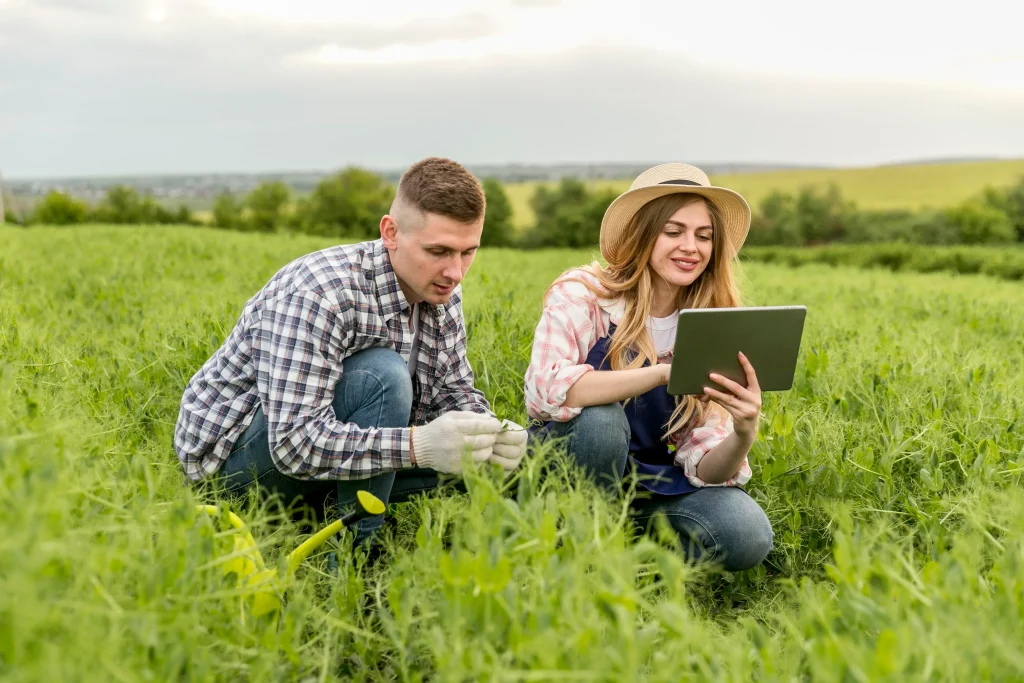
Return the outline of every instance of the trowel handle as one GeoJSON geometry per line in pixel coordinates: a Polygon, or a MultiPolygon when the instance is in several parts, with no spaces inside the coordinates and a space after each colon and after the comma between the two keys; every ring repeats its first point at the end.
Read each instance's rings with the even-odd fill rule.
{"type": "Polygon", "coordinates": [[[329,538],[340,531],[344,527],[349,527],[364,518],[385,513],[386,505],[375,496],[366,491],[361,490],[356,493],[356,504],[354,508],[339,519],[328,525],[297,547],[288,557],[288,568],[289,574],[293,574],[297,567],[310,553],[321,545],[329,538]]]}
{"type": "Polygon", "coordinates": [[[383,514],[385,510],[385,505],[375,496],[366,491],[357,491],[356,498],[356,503],[353,509],[341,517],[335,524],[340,522],[342,526],[347,527],[351,526],[360,520],[368,517],[383,514]]]}

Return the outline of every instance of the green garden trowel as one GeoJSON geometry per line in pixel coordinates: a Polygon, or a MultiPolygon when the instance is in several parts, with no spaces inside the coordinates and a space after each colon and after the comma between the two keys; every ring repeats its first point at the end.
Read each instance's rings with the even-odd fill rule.
{"type": "MultiPolygon", "coordinates": [[[[286,576],[280,577],[276,569],[267,569],[255,542],[245,523],[234,512],[226,511],[228,521],[238,533],[234,534],[234,547],[224,564],[224,574],[236,574],[239,587],[243,589],[245,598],[251,598],[251,614],[257,617],[280,610],[283,605],[284,595],[291,582],[298,567],[309,554],[344,527],[348,527],[366,517],[383,514],[386,507],[378,498],[365,491],[359,491],[355,508],[337,520],[325,527],[301,544],[287,556],[286,576]]],[[[197,509],[212,516],[220,516],[221,510],[215,505],[198,505],[197,509]]]]}

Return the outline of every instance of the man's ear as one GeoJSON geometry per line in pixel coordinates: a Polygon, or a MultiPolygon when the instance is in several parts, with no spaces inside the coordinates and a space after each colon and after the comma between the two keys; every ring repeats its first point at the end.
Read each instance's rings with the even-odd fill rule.
{"type": "Polygon", "coordinates": [[[398,227],[396,222],[391,215],[384,215],[381,219],[380,226],[380,230],[382,241],[385,247],[390,250],[395,250],[397,247],[397,235],[398,227]]]}

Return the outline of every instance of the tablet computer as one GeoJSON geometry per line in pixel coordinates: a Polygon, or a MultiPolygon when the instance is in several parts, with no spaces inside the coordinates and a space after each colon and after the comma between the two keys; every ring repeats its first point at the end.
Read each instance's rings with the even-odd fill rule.
{"type": "Polygon", "coordinates": [[[792,387],[806,313],[806,306],[773,306],[769,307],[754,307],[687,309],[680,312],[670,378],[667,390],[672,395],[695,395],[703,393],[705,387],[723,390],[722,386],[708,378],[712,371],[746,386],[746,377],[737,355],[742,351],[753,366],[762,392],[787,390],[792,387]]]}

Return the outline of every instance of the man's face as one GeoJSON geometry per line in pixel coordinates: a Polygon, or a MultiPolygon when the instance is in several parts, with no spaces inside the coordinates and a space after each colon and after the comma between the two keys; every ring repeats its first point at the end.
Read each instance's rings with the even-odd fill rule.
{"type": "Polygon", "coordinates": [[[411,304],[422,302],[435,305],[446,303],[469,269],[479,247],[483,228],[483,217],[471,223],[462,223],[446,216],[409,212],[408,216],[395,217],[388,215],[383,217],[380,228],[383,242],[389,253],[396,276],[406,298],[411,304]]]}

